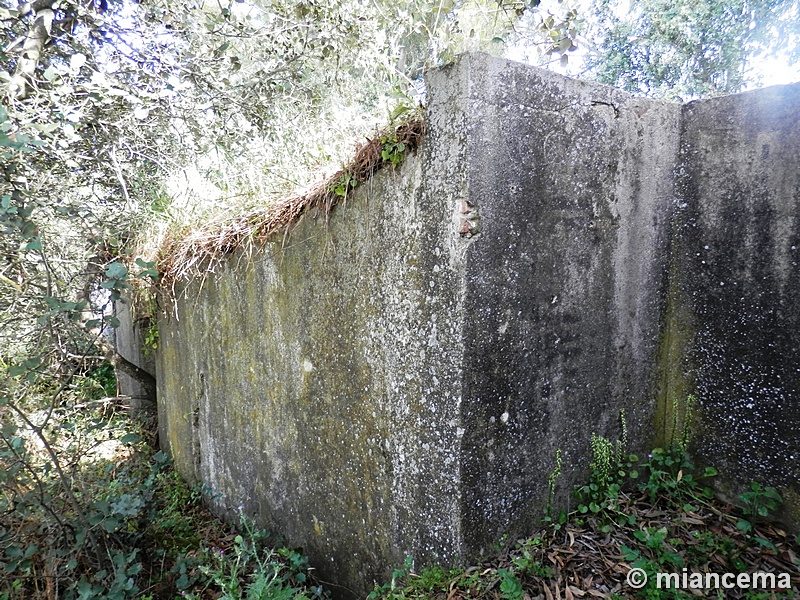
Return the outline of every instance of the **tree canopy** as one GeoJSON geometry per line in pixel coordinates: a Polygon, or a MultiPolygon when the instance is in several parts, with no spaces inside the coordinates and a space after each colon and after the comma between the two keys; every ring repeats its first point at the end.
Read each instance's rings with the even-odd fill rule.
{"type": "Polygon", "coordinates": [[[593,31],[596,41],[589,62],[590,67],[600,81],[634,93],[656,96],[706,97],[737,92],[753,77],[752,65],[759,57],[782,53],[788,62],[796,62],[800,56],[800,4],[795,0],[774,0],[754,2],[747,0],[630,0],[628,13],[622,14],[617,3],[607,0],[596,0],[591,9],[595,16],[593,31]]]}

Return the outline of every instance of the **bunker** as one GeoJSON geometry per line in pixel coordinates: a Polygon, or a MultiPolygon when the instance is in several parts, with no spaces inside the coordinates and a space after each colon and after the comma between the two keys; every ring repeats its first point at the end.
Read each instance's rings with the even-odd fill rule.
{"type": "Polygon", "coordinates": [[[670,440],[675,408],[694,395],[691,450],[698,463],[718,466],[724,475],[719,490],[732,494],[754,478],[777,486],[788,500],[783,519],[798,523],[800,481],[800,304],[797,260],[800,238],[800,84],[685,104],[649,100],[482,54],[468,54],[427,76],[426,139],[397,169],[383,169],[325,218],[305,217],[250,256],[235,251],[218,272],[180,284],[175,304],[159,322],[158,376],[160,440],[183,475],[209,485],[217,510],[231,514],[239,507],[307,553],[322,577],[357,596],[410,555],[420,562],[472,560],[489,550],[503,534],[523,535],[540,519],[558,452],[563,460],[554,501],[567,508],[572,486],[585,480],[590,459],[590,433],[618,439],[625,418],[629,450],[641,452],[670,440]]]}

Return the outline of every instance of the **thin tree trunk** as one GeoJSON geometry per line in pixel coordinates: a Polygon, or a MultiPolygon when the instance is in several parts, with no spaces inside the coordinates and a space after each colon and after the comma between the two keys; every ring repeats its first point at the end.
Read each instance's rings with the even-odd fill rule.
{"type": "Polygon", "coordinates": [[[29,30],[24,42],[14,75],[9,87],[11,95],[18,100],[22,100],[27,96],[31,81],[39,64],[44,45],[50,37],[50,33],[54,17],[54,11],[52,10],[53,0],[23,5],[24,14],[34,11],[35,7],[40,7],[35,12],[35,21],[29,30]]]}

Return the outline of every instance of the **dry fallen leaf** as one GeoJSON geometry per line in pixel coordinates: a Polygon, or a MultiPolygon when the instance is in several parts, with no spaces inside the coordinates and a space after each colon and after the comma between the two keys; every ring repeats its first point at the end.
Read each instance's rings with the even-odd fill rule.
{"type": "Polygon", "coordinates": [[[587,593],[582,590],[581,589],[574,586],[569,586],[568,589],[571,590],[571,593],[578,597],[582,597],[587,593]]]}

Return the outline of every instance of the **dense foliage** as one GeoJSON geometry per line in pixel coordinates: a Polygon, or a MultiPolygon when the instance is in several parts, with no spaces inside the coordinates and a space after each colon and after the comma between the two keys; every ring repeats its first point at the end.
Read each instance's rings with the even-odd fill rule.
{"type": "MultiPolygon", "coordinates": [[[[44,326],[60,319],[83,325],[92,320],[87,345],[102,341],[95,321],[107,296],[94,294],[99,285],[124,292],[128,276],[144,273],[152,265],[107,268],[123,257],[131,234],[154,212],[162,214],[178,196],[186,201],[171,214],[181,220],[201,203],[205,209],[236,206],[307,183],[309,169],[344,153],[342,140],[369,133],[399,96],[412,104],[422,70],[451,58],[456,50],[501,43],[527,6],[521,3],[499,5],[483,0],[442,1],[290,0],[274,2],[201,2],[152,0],[144,3],[68,0],[38,0],[32,3],[0,3],[0,31],[5,42],[0,53],[0,83],[4,92],[0,110],[0,222],[3,226],[0,298],[1,339],[4,359],[30,366],[66,361],[50,354],[55,346],[74,356],[83,353],[74,345],[82,335],[74,327],[67,343],[62,332],[44,326]]],[[[115,325],[113,318],[98,325],[115,325]]]]}
{"type": "Polygon", "coordinates": [[[760,2],[741,0],[630,0],[629,11],[623,12],[617,3],[606,0],[596,0],[592,10],[596,16],[594,31],[598,42],[589,62],[599,80],[634,93],[658,96],[706,97],[737,92],[752,78],[752,64],[762,56],[784,55],[787,63],[797,61],[800,50],[800,7],[796,0],[772,0],[760,2]]]}
{"type": "Polygon", "coordinates": [[[323,598],[328,596],[316,581],[305,557],[279,545],[241,513],[237,529],[219,523],[203,505],[201,488],[190,488],[172,468],[165,455],[153,449],[152,421],[146,426],[129,419],[115,402],[97,400],[33,415],[34,423],[46,437],[46,442],[28,430],[4,422],[0,466],[0,598],[82,599],[173,598],[179,595],[189,598],[323,598]],[[61,477],[70,478],[69,493],[65,493],[61,477]],[[49,450],[61,458],[53,463],[49,450]]]}

